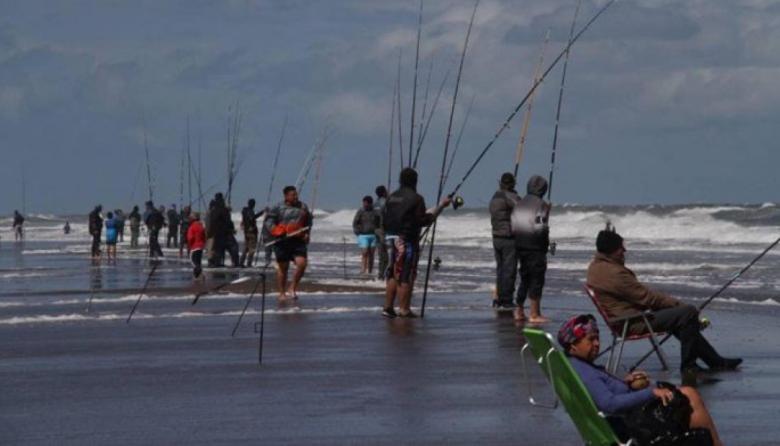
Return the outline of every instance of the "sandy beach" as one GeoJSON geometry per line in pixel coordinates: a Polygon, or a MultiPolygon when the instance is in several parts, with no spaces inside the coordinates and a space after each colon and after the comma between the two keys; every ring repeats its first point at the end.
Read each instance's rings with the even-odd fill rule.
{"type": "MultiPolygon", "coordinates": [[[[4,444],[216,444],[233,442],[271,444],[579,444],[578,436],[563,408],[552,411],[530,407],[520,364],[521,332],[511,319],[486,308],[483,294],[431,295],[425,320],[384,320],[379,314],[380,294],[302,294],[299,306],[278,305],[273,297],[268,300],[263,365],[258,365],[258,339],[252,327],[258,319],[258,300],[235,338],[229,335],[244,296],[231,293],[206,299],[192,310],[191,317],[165,317],[173,308],[190,306],[184,299],[149,299],[132,323],[100,317],[110,309],[129,309],[132,301],[96,302],[91,317],[57,324],[0,324],[1,377],[4,387],[0,420],[0,441],[4,444]]],[[[741,372],[719,374],[719,381],[700,387],[727,445],[773,445],[780,434],[772,415],[780,402],[780,361],[775,353],[777,308],[742,305],[736,313],[730,304],[717,303],[707,312],[714,325],[706,334],[722,352],[742,355],[746,360],[741,372]]],[[[563,318],[575,312],[591,311],[585,299],[550,297],[547,301],[553,330],[563,318]]],[[[678,382],[679,375],[661,373],[659,364],[651,358],[645,367],[655,376],[678,382]]],[[[540,395],[550,390],[538,370],[532,369],[532,385],[540,395]]],[[[646,346],[637,344],[627,349],[626,362],[641,355],[646,346]]],[[[665,345],[675,365],[678,361],[676,340],[665,345]]]]}

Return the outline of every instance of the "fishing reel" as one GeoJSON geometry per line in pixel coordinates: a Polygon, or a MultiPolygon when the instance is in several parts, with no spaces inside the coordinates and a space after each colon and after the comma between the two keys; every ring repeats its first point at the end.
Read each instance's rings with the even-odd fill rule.
{"type": "Polygon", "coordinates": [[[460,196],[455,196],[453,197],[452,198],[452,204],[453,210],[456,210],[463,206],[465,203],[464,199],[460,196]]]}

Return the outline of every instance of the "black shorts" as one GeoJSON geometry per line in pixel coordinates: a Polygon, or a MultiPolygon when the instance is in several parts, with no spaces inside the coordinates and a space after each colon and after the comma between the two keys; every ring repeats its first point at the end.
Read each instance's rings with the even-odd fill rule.
{"type": "Polygon", "coordinates": [[[542,296],[542,292],[545,282],[545,278],[547,267],[547,256],[546,252],[540,251],[524,251],[520,250],[517,254],[518,263],[520,264],[520,277],[521,283],[519,292],[538,299],[542,296]]]}
{"type": "Polygon", "coordinates": [[[278,242],[273,245],[275,257],[278,262],[286,262],[293,261],[295,258],[300,257],[307,258],[307,243],[303,240],[298,238],[294,238],[278,242]]]}

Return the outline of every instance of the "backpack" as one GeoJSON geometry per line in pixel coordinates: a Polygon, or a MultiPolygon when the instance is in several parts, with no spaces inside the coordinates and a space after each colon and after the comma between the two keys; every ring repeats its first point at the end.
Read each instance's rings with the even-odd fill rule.
{"type": "Polygon", "coordinates": [[[548,220],[549,220],[548,207],[544,201],[537,197],[533,196],[527,196],[518,202],[513,208],[510,216],[511,232],[513,236],[522,235],[540,235],[549,231],[548,220]]]}

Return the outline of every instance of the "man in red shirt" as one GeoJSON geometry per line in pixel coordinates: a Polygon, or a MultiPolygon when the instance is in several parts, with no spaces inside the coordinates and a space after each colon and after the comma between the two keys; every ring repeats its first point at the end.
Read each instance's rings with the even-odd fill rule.
{"type": "Polygon", "coordinates": [[[201,275],[202,269],[201,265],[203,249],[205,245],[205,230],[200,220],[200,212],[193,212],[190,216],[190,224],[186,235],[187,245],[191,253],[191,259],[193,266],[193,275],[197,280],[201,275]]]}

